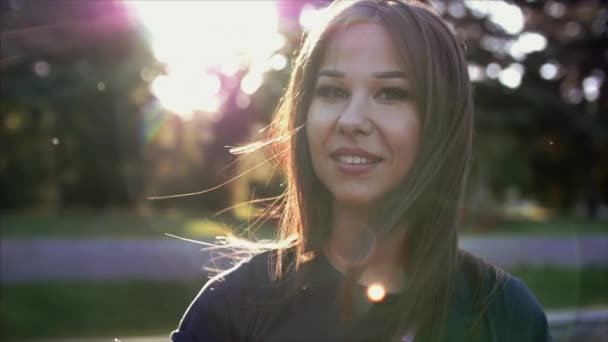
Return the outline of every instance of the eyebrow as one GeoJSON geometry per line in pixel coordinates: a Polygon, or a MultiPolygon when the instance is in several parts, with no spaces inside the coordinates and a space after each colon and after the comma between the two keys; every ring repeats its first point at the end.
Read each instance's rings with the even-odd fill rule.
{"type": "MultiPolygon", "coordinates": [[[[391,78],[401,78],[406,79],[405,73],[401,71],[386,71],[382,72],[375,72],[371,74],[376,78],[382,79],[391,78]]],[[[319,72],[319,77],[322,76],[341,78],[344,78],[345,76],[344,72],[339,71],[335,70],[323,70],[319,72]]]]}

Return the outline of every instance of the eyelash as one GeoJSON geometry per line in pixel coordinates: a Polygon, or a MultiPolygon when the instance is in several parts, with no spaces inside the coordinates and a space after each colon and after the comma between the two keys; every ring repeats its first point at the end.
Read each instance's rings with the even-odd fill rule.
{"type": "MultiPolygon", "coordinates": [[[[341,87],[332,85],[321,85],[316,88],[315,95],[328,100],[344,99],[350,96],[349,92],[345,89],[341,87]]],[[[382,101],[406,101],[409,96],[409,92],[403,88],[397,87],[384,87],[379,90],[374,97],[378,98],[382,101]],[[384,95],[384,98],[379,98],[383,95],[384,95]]]]}

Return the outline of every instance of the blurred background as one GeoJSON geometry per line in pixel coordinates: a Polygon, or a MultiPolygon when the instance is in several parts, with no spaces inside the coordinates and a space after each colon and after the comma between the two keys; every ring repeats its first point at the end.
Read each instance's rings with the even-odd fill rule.
{"type": "MultiPolygon", "coordinates": [[[[233,156],[228,148],[264,139],[266,127],[289,77],[290,61],[304,31],[321,18],[328,1],[68,1],[0,0],[0,93],[0,286],[1,340],[85,338],[128,341],[134,336],[164,341],[212,270],[226,266],[226,260],[205,250],[204,245],[177,239],[166,234],[208,243],[228,232],[248,238],[272,238],[274,221],[261,218],[260,210],[277,202],[252,200],[280,195],[283,180],[263,151],[233,156]]],[[[452,25],[466,46],[476,102],[475,154],[460,246],[500,265],[527,282],[549,314],[552,330],[559,340],[592,341],[608,337],[608,9],[605,1],[553,1],[531,0],[495,1],[429,1],[452,25]]]]}

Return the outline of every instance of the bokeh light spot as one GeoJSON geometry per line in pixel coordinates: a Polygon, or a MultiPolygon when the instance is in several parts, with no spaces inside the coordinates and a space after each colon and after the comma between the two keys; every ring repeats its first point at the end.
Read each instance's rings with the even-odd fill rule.
{"type": "Polygon", "coordinates": [[[466,10],[464,6],[459,2],[450,2],[447,8],[448,13],[453,17],[456,18],[463,18],[466,14],[466,10]]]}
{"type": "Polygon", "coordinates": [[[370,301],[375,302],[379,302],[383,300],[385,298],[386,294],[386,290],[384,286],[382,284],[378,283],[374,283],[370,285],[369,285],[367,289],[367,295],[370,301]]]}
{"type": "Polygon", "coordinates": [[[22,125],[22,118],[20,114],[16,112],[10,112],[6,117],[5,121],[5,125],[8,130],[13,131],[17,131],[22,125]]]}
{"type": "Polygon", "coordinates": [[[284,56],[280,54],[277,54],[273,55],[270,61],[270,64],[272,69],[277,71],[282,70],[286,67],[287,63],[287,58],[284,56]]]}
{"type": "Polygon", "coordinates": [[[566,10],[565,5],[559,2],[555,1],[548,1],[545,5],[544,10],[547,14],[555,18],[559,18],[563,16],[565,14],[566,10]]]}
{"type": "Polygon", "coordinates": [[[502,69],[500,65],[497,63],[490,63],[486,68],[486,74],[488,78],[493,79],[497,79],[499,76],[502,69]]]}
{"type": "Polygon", "coordinates": [[[485,77],[484,71],[483,71],[482,67],[478,65],[473,63],[469,63],[468,66],[468,72],[470,80],[475,82],[478,81],[482,81],[485,77]]]}
{"type": "Polygon", "coordinates": [[[141,69],[140,74],[141,79],[146,82],[152,82],[156,76],[156,73],[154,72],[152,68],[146,66],[141,69]]]}
{"type": "Polygon", "coordinates": [[[504,69],[500,72],[499,79],[500,83],[509,88],[514,89],[520,86],[524,70],[522,65],[518,63],[513,63],[504,69]]]}
{"type": "Polygon", "coordinates": [[[582,90],[574,86],[570,85],[565,85],[562,89],[562,95],[568,103],[575,104],[577,104],[583,101],[584,95],[582,90]]]}
{"type": "Polygon", "coordinates": [[[251,102],[250,98],[248,95],[241,93],[237,95],[236,100],[236,104],[239,108],[244,109],[248,108],[250,106],[251,102]]]}
{"type": "Polygon", "coordinates": [[[522,60],[529,54],[533,52],[542,51],[547,47],[547,39],[542,35],[538,33],[530,32],[525,32],[520,34],[517,39],[509,44],[508,49],[509,52],[512,57],[517,60],[522,60]]]}
{"type": "Polygon", "coordinates": [[[569,21],[564,27],[564,32],[566,36],[572,39],[572,38],[576,38],[582,31],[581,25],[578,23],[573,21],[569,21]]]}
{"type": "Polygon", "coordinates": [[[34,63],[32,67],[35,74],[40,77],[45,77],[49,75],[51,68],[49,63],[45,61],[41,60],[34,63]]]}
{"type": "Polygon", "coordinates": [[[241,82],[241,89],[245,94],[250,95],[254,94],[261,85],[264,82],[261,76],[262,75],[250,73],[243,77],[243,78],[241,82]]]}
{"type": "Polygon", "coordinates": [[[540,69],[540,74],[542,78],[548,80],[552,80],[556,78],[558,74],[559,70],[559,65],[553,62],[547,62],[542,65],[540,69]]]}
{"type": "Polygon", "coordinates": [[[583,90],[586,101],[593,102],[599,98],[599,93],[601,82],[600,78],[595,76],[589,76],[584,79],[582,84],[583,86],[583,90]]]}
{"type": "Polygon", "coordinates": [[[477,17],[486,16],[493,22],[499,26],[509,34],[517,34],[523,30],[524,26],[524,16],[520,7],[516,5],[501,1],[496,0],[492,1],[465,0],[465,4],[477,17]]]}

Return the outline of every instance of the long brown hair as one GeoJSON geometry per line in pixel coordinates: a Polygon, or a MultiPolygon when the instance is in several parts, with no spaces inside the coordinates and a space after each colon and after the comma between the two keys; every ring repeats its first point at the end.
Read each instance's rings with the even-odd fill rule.
{"type": "MultiPolygon", "coordinates": [[[[429,329],[445,321],[460,263],[457,236],[462,200],[472,151],[473,119],[473,106],[471,90],[463,48],[447,24],[430,8],[420,2],[396,0],[335,1],[327,10],[325,20],[307,33],[297,56],[293,62],[290,82],[280,102],[271,125],[274,147],[283,153],[279,156],[279,164],[287,178],[283,212],[279,226],[278,238],[283,241],[294,239],[295,258],[291,258],[296,270],[306,254],[320,252],[331,228],[331,195],[318,179],[312,167],[306,134],[301,128],[305,125],[320,65],[324,57],[327,44],[337,30],[359,21],[370,21],[382,25],[390,35],[412,86],[422,125],[421,139],[416,161],[401,184],[388,195],[380,207],[375,224],[378,233],[390,233],[397,229],[406,229],[404,267],[408,278],[406,290],[410,299],[403,306],[400,330],[429,330],[432,341],[441,338],[434,333],[443,329],[429,329]]],[[[274,264],[274,277],[280,278],[286,268],[284,254],[288,249],[280,249],[274,264]]]]}

